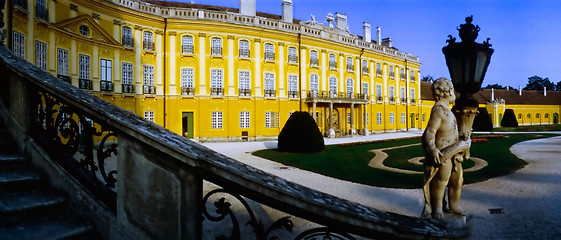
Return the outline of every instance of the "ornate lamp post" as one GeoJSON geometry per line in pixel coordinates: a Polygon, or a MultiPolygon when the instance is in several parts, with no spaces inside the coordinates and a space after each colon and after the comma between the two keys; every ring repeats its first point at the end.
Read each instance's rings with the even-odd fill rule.
{"type": "Polygon", "coordinates": [[[456,42],[456,39],[449,34],[447,42],[449,44],[442,49],[446,59],[446,63],[450,73],[454,89],[460,93],[460,97],[456,101],[456,103],[452,110],[455,113],[458,124],[461,139],[466,140],[470,138],[473,121],[477,111],[478,105],[477,101],[473,98],[473,94],[479,91],[481,87],[485,73],[490,62],[490,58],[494,51],[489,43],[489,38],[482,43],[476,43],[475,40],[477,38],[480,27],[472,25],[473,15],[465,18],[466,24],[461,24],[458,30],[462,42],[456,42]]]}

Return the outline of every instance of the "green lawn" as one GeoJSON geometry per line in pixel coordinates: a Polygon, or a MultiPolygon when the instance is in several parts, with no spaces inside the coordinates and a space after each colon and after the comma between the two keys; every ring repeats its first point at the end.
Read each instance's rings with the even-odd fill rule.
{"type": "MultiPolygon", "coordinates": [[[[279,152],[271,149],[256,151],[254,155],[288,165],[344,180],[375,186],[394,188],[421,188],[423,181],[423,174],[408,174],[391,172],[372,168],[368,166],[369,161],[376,155],[368,150],[420,143],[420,138],[392,141],[372,142],[363,144],[339,145],[327,145],[325,151],[317,153],[297,154],[279,152]]],[[[510,153],[509,148],[519,142],[539,138],[557,136],[549,134],[512,134],[506,135],[502,138],[488,138],[488,142],[473,143],[471,149],[471,156],[485,159],[489,165],[481,170],[474,172],[468,172],[464,174],[465,184],[483,181],[499,176],[511,173],[525,166],[527,163],[510,153]]],[[[389,156],[384,162],[385,166],[414,170],[422,172],[422,167],[406,162],[411,158],[423,155],[421,145],[385,151],[389,156]]],[[[464,168],[468,168],[474,165],[473,161],[468,160],[463,163],[464,168]]]]}

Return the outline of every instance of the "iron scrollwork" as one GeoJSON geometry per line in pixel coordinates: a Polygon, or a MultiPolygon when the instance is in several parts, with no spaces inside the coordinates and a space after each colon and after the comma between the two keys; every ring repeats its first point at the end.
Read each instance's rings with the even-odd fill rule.
{"type": "Polygon", "coordinates": [[[117,138],[114,132],[98,124],[70,106],[61,102],[51,95],[44,92],[39,91],[36,98],[37,112],[33,136],[44,148],[54,160],[59,163],[78,180],[95,193],[100,194],[100,198],[110,207],[115,208],[117,174],[116,166],[117,146],[116,142],[117,138]]]}
{"type": "MultiPolygon", "coordinates": [[[[281,239],[275,236],[270,236],[273,230],[283,229],[291,233],[295,224],[290,220],[290,216],[283,217],[274,222],[266,229],[261,221],[258,222],[254,213],[247,201],[240,195],[224,189],[214,189],[206,194],[203,198],[202,206],[203,217],[213,222],[220,222],[229,217],[232,223],[232,230],[229,237],[223,236],[216,237],[217,240],[237,240],[241,239],[241,234],[240,225],[232,209],[231,210],[232,204],[223,197],[218,198],[213,204],[215,208],[215,215],[211,214],[207,208],[207,204],[206,204],[213,195],[226,194],[231,196],[241,203],[248,214],[250,219],[246,224],[251,226],[255,235],[255,239],[262,240],[276,240],[281,239]]],[[[355,240],[352,236],[344,232],[339,231],[326,227],[319,227],[304,231],[294,238],[296,240],[324,240],[328,239],[337,240],[355,240]]]]}

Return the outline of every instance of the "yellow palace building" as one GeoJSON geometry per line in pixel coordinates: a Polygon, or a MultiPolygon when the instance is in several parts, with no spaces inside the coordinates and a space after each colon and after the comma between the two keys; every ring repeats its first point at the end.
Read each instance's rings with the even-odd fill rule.
{"type": "Polygon", "coordinates": [[[8,34],[7,44],[16,56],[23,58],[60,79],[184,136],[202,141],[228,141],[271,139],[276,138],[291,113],[295,111],[307,111],[314,116],[321,131],[327,136],[336,136],[422,128],[420,97],[420,65],[418,57],[398,51],[391,43],[391,39],[381,37],[381,31],[378,27],[373,40],[370,24],[364,22],[362,37],[349,32],[346,15],[338,13],[328,15],[324,24],[317,22],[313,15],[309,21],[294,20],[292,0],[279,0],[282,16],[255,11],[255,0],[241,0],[239,9],[197,4],[148,0],[9,0],[7,4],[6,27],[8,34]]]}

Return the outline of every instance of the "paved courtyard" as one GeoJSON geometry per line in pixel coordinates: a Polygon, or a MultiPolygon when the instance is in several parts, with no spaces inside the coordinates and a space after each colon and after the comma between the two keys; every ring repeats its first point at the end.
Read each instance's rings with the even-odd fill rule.
{"type": "MultiPolygon", "coordinates": [[[[469,222],[474,223],[473,239],[561,239],[561,137],[534,140],[520,143],[513,146],[510,151],[530,164],[515,173],[481,182],[467,185],[463,187],[462,205],[469,215],[469,222]]],[[[202,143],[206,146],[233,158],[275,175],[311,188],[368,206],[379,209],[411,216],[419,216],[423,206],[422,189],[394,189],[368,186],[340,180],[314,173],[290,167],[251,155],[253,151],[266,148],[276,148],[276,140],[265,142],[219,143],[202,143]]],[[[326,144],[333,144],[356,141],[365,141],[416,136],[420,136],[422,132],[406,132],[379,134],[349,138],[326,139],[326,144]]]]}

